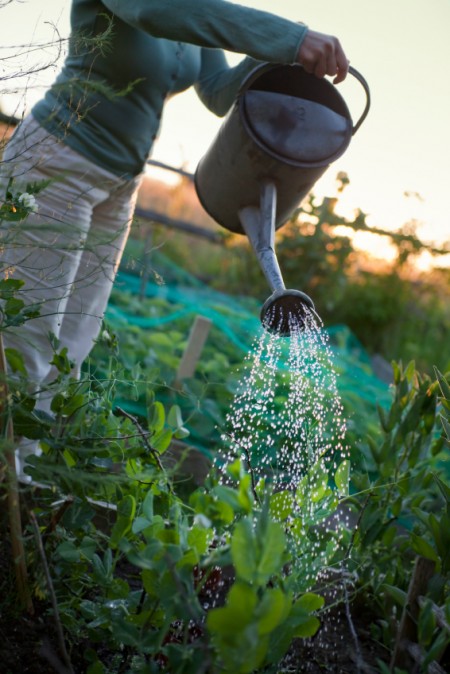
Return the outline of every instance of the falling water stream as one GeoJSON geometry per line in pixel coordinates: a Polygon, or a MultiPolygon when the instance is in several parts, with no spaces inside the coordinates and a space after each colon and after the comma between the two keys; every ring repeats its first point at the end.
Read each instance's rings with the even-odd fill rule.
{"type": "Polygon", "coordinates": [[[225,482],[230,465],[239,459],[251,475],[254,489],[271,493],[271,511],[274,518],[284,523],[294,560],[305,580],[305,589],[314,585],[338,547],[343,521],[337,510],[339,491],[337,487],[348,473],[349,452],[345,442],[346,423],[337,385],[337,377],[328,335],[316,314],[308,309],[302,323],[290,315],[290,338],[264,331],[256,339],[246,361],[246,369],[226,420],[222,435],[223,445],[216,458],[225,482]]]}

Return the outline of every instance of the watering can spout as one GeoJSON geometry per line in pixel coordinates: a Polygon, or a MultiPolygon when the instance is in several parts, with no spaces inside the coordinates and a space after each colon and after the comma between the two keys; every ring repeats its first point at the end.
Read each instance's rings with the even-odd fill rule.
{"type": "Polygon", "coordinates": [[[275,252],[275,219],[277,194],[275,185],[271,182],[264,182],[261,187],[260,204],[259,208],[254,206],[247,206],[239,210],[239,219],[243,229],[249,239],[264,274],[272,290],[280,290],[285,288],[281,272],[275,252]]]}
{"type": "Polygon", "coordinates": [[[247,235],[269,285],[273,292],[263,305],[260,318],[264,328],[270,332],[289,337],[293,330],[301,330],[306,327],[308,314],[310,310],[314,311],[314,304],[308,296],[300,291],[291,289],[286,289],[275,251],[275,222],[277,191],[274,182],[264,181],[261,186],[260,207],[248,206],[239,210],[239,219],[243,229],[247,235]]]}

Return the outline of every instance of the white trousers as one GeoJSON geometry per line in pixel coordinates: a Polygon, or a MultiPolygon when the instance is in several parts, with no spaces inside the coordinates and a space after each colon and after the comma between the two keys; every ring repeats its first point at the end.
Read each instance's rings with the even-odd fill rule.
{"type": "MultiPolygon", "coordinates": [[[[49,184],[36,197],[39,210],[18,223],[0,222],[0,276],[22,279],[25,283],[20,292],[26,303],[42,302],[40,316],[15,329],[10,327],[3,335],[4,344],[22,352],[30,381],[36,392],[56,375],[50,363],[54,355],[48,333],[53,333],[68,350],[68,357],[75,362],[74,375],[78,377],[81,365],[88,355],[98,334],[116,273],[128,235],[141,176],[131,179],[123,179],[93,164],[44,130],[30,115],[21,124],[7,145],[0,167],[0,199],[3,199],[9,179],[13,178],[12,191],[25,191],[27,183],[49,180],[49,184]]],[[[48,408],[47,400],[41,399],[38,405],[40,409],[48,408]]]]}

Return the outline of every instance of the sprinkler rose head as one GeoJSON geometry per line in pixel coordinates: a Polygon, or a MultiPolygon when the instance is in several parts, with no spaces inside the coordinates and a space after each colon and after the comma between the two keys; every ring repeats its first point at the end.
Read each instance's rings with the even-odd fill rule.
{"type": "Polygon", "coordinates": [[[301,291],[293,289],[284,289],[282,290],[276,290],[266,301],[262,307],[260,316],[263,327],[270,332],[286,337],[291,335],[292,330],[304,330],[306,326],[306,322],[308,314],[315,311],[314,305],[310,297],[301,291]]]}

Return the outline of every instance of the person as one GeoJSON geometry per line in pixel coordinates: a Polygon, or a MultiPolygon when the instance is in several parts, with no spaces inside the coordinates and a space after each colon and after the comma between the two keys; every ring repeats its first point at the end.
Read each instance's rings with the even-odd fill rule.
{"type": "MultiPolygon", "coordinates": [[[[8,236],[3,252],[3,273],[24,280],[23,295],[27,302],[41,303],[41,316],[3,334],[5,345],[21,350],[30,381],[37,394],[53,378],[51,332],[67,349],[74,366],[74,376],[78,376],[99,332],[106,306],[126,241],[144,168],[159,129],[166,99],[193,86],[203,104],[216,115],[223,116],[232,105],[243,78],[260,62],[297,63],[318,77],[332,76],[337,84],[346,77],[349,63],[338,39],[309,29],[305,24],[294,22],[264,11],[219,0],[72,0],[70,46],[62,70],[42,99],[37,102],[15,132],[6,149],[0,169],[0,186],[4,193],[8,184],[23,193],[31,182],[50,181],[36,196],[36,207],[22,223],[14,223],[14,236],[8,236]],[[245,56],[236,66],[229,66],[223,49],[245,56]]],[[[42,392],[37,407],[48,411],[49,401],[42,392]]],[[[7,232],[9,223],[3,222],[1,229],[7,232]]]]}

